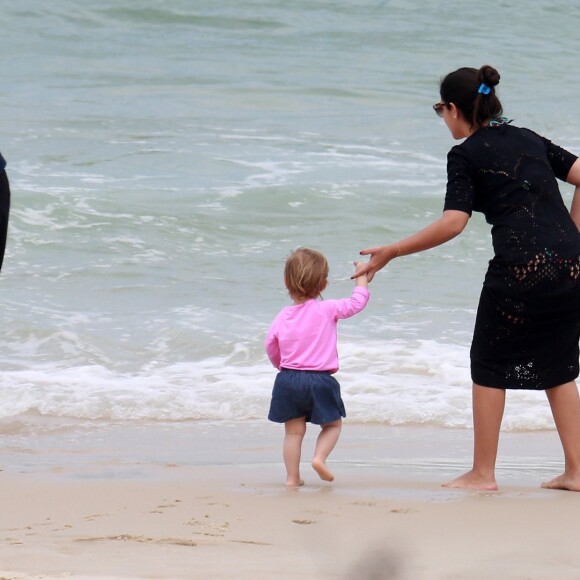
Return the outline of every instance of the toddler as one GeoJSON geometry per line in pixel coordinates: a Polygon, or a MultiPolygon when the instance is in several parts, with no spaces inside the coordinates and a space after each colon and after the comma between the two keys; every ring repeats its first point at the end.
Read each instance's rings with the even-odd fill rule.
{"type": "MultiPolygon", "coordinates": [[[[286,260],[284,275],[285,285],[294,304],[286,307],[276,316],[269,330],[265,343],[266,351],[271,362],[279,371],[275,379],[268,419],[285,425],[283,456],[287,473],[286,486],[293,487],[304,485],[300,475],[300,463],[302,442],[306,431],[306,422],[317,424],[321,427],[311,465],[323,481],[334,481],[334,476],[325,463],[336,443],[341,432],[342,418],[346,416],[338,382],[332,375],[339,369],[337,347],[337,320],[351,317],[364,309],[369,299],[368,282],[365,274],[358,277],[350,298],[322,300],[320,294],[327,287],[329,268],[327,260],[320,252],[306,248],[298,248],[286,260]]],[[[355,263],[356,273],[367,264],[355,263]]]]}

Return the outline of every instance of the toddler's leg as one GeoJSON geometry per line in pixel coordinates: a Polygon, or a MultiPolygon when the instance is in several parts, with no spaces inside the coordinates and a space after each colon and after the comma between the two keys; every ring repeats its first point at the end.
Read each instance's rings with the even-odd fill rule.
{"type": "Polygon", "coordinates": [[[302,442],[306,431],[306,419],[303,417],[289,420],[285,424],[285,435],[283,449],[283,456],[287,473],[286,486],[291,487],[300,486],[304,484],[300,477],[300,463],[302,442]]]}
{"type": "Polygon", "coordinates": [[[329,481],[334,481],[334,476],[326,465],[326,460],[330,453],[334,448],[338,440],[341,431],[342,423],[342,419],[333,422],[321,425],[321,431],[317,440],[314,456],[312,462],[312,466],[322,480],[329,481]]]}

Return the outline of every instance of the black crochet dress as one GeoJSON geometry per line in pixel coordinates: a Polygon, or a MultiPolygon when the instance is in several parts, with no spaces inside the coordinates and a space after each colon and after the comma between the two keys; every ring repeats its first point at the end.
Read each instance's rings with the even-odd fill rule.
{"type": "Polygon", "coordinates": [[[579,374],[580,300],[580,235],[562,199],[556,179],[565,180],[577,157],[529,130],[505,124],[481,128],[459,145],[452,148],[448,156],[448,179],[445,210],[481,211],[490,225],[495,256],[490,262],[481,293],[471,350],[471,372],[474,383],[482,386],[512,389],[547,389],[574,380],[579,374]]]}
{"type": "Polygon", "coordinates": [[[6,163],[0,152],[0,270],[2,266],[6,245],[10,203],[10,188],[8,179],[5,171],[6,163]]]}

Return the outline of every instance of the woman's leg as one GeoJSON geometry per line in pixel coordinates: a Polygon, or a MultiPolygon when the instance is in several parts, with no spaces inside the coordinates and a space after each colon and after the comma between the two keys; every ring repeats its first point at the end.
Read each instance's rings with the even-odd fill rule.
{"type": "Polygon", "coordinates": [[[495,468],[499,439],[500,428],[505,406],[505,390],[501,389],[485,387],[474,384],[473,389],[474,454],[473,465],[471,470],[459,477],[445,484],[444,487],[465,488],[471,488],[485,490],[496,490],[495,468]]]}
{"type": "Polygon", "coordinates": [[[333,422],[321,425],[321,431],[317,439],[314,456],[312,462],[312,466],[322,480],[329,481],[334,481],[334,476],[326,465],[326,459],[334,448],[338,440],[341,430],[343,420],[339,419],[333,422]]]}
{"type": "Polygon", "coordinates": [[[286,486],[291,487],[300,486],[304,484],[300,477],[300,464],[302,443],[306,430],[306,419],[303,417],[285,421],[285,435],[283,447],[283,457],[287,473],[286,486]]]}
{"type": "Polygon", "coordinates": [[[580,399],[576,384],[574,381],[546,390],[556,426],[563,448],[565,460],[564,473],[550,481],[542,484],[544,488],[580,491],[580,399]]]}

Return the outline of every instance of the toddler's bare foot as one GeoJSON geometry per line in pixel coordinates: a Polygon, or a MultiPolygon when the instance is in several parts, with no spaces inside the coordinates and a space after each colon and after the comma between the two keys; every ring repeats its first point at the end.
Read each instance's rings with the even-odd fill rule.
{"type": "Polygon", "coordinates": [[[542,483],[541,487],[548,489],[554,489],[574,491],[580,491],[580,477],[571,477],[565,473],[547,482],[542,483]]]}
{"type": "Polygon", "coordinates": [[[331,471],[327,467],[325,462],[315,458],[312,461],[312,466],[322,480],[330,482],[334,480],[334,476],[331,471]]]}
{"type": "Polygon", "coordinates": [[[454,488],[462,488],[489,491],[495,491],[498,489],[497,484],[494,478],[484,478],[476,474],[472,470],[459,477],[444,484],[443,487],[454,488]]]}
{"type": "Polygon", "coordinates": [[[298,479],[289,477],[286,481],[286,487],[290,488],[299,487],[304,485],[304,481],[302,479],[298,478],[298,479]]]}

